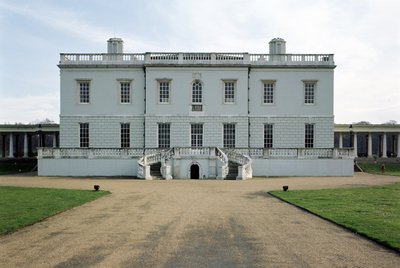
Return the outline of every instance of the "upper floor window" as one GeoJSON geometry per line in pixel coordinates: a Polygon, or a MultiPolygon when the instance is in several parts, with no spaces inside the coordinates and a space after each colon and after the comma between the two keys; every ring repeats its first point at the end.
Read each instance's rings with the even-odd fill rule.
{"type": "Polygon", "coordinates": [[[89,124],[87,123],[82,123],[78,124],[80,125],[80,146],[81,148],[85,148],[89,147],[89,124]]]}
{"type": "Polygon", "coordinates": [[[234,103],[235,101],[235,94],[236,82],[234,81],[225,81],[224,84],[224,102],[227,103],[234,103]]]}
{"type": "Polygon", "coordinates": [[[169,103],[170,101],[170,81],[162,80],[163,81],[158,81],[159,93],[159,103],[169,103]]]}
{"type": "Polygon", "coordinates": [[[224,124],[223,127],[223,147],[226,148],[234,148],[235,146],[235,124],[224,124]]]}
{"type": "Polygon", "coordinates": [[[304,81],[304,103],[307,104],[314,104],[315,102],[315,94],[316,82],[314,81],[304,81]]]}
{"type": "Polygon", "coordinates": [[[305,124],[305,148],[313,148],[314,146],[314,124],[305,124]]]}
{"type": "Polygon", "coordinates": [[[79,97],[80,103],[89,103],[90,101],[90,82],[88,81],[80,81],[79,84],[79,97]]]}
{"type": "Polygon", "coordinates": [[[191,124],[191,147],[202,147],[203,145],[203,125],[201,124],[191,124]]]}
{"type": "Polygon", "coordinates": [[[130,146],[130,124],[128,123],[121,123],[120,128],[121,148],[129,148],[130,146]]]}
{"type": "Polygon", "coordinates": [[[192,86],[192,103],[202,103],[202,85],[200,81],[195,81],[192,86]]]}
{"type": "Polygon", "coordinates": [[[265,124],[264,127],[264,148],[272,148],[273,146],[273,125],[271,124],[265,124]]]}
{"type": "Polygon", "coordinates": [[[263,103],[266,104],[273,104],[274,102],[274,94],[275,82],[273,81],[265,81],[263,84],[263,103]]]}
{"type": "Polygon", "coordinates": [[[120,102],[123,103],[130,103],[131,101],[131,83],[129,82],[120,82],[120,102]]]}

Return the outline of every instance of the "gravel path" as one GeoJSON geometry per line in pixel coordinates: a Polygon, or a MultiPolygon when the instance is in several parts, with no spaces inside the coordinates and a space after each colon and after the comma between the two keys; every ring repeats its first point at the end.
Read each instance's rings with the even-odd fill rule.
{"type": "Polygon", "coordinates": [[[358,174],[354,177],[338,178],[274,178],[243,181],[178,181],[146,181],[122,179],[91,179],[0,176],[0,185],[89,189],[99,183],[102,189],[110,190],[112,194],[55,216],[11,234],[0,237],[0,267],[214,267],[400,267],[400,255],[341,228],[267,195],[266,190],[281,189],[281,185],[289,185],[290,189],[309,189],[363,186],[400,182],[400,177],[378,176],[358,174]]]}

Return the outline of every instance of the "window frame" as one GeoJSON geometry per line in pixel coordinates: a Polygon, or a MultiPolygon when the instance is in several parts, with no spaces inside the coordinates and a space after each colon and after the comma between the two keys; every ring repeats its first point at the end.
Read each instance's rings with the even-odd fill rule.
{"type": "Polygon", "coordinates": [[[202,147],[203,147],[204,128],[202,123],[192,123],[191,126],[191,147],[195,148],[202,147]]]}
{"type": "Polygon", "coordinates": [[[80,80],[75,80],[77,81],[78,89],[78,96],[79,104],[90,104],[91,98],[91,80],[87,79],[78,79],[80,80]],[[87,88],[83,88],[83,84],[87,84],[87,88]],[[83,91],[84,90],[86,91],[83,91]]]}
{"type": "Polygon", "coordinates": [[[304,105],[314,105],[316,104],[316,100],[317,80],[303,80],[303,101],[304,105]]]}
{"type": "Polygon", "coordinates": [[[236,123],[224,123],[223,126],[223,148],[235,148],[236,146],[236,123]],[[229,132],[233,130],[233,134],[229,132]]]}
{"type": "Polygon", "coordinates": [[[197,79],[193,81],[192,86],[192,96],[191,103],[194,104],[202,104],[203,102],[203,83],[199,80],[197,79]],[[197,83],[197,88],[196,86],[197,83]]]}
{"type": "Polygon", "coordinates": [[[265,123],[267,124],[264,124],[264,144],[263,148],[273,148],[274,132],[274,125],[269,123],[265,123]]]}
{"type": "Polygon", "coordinates": [[[120,147],[123,148],[130,148],[130,123],[120,123],[120,147]]]}
{"type": "Polygon", "coordinates": [[[90,146],[90,130],[89,123],[79,123],[79,147],[82,148],[89,148],[90,146]]]}
{"type": "Polygon", "coordinates": [[[119,103],[124,105],[125,104],[131,104],[132,100],[132,81],[130,80],[118,80],[119,84],[119,103]],[[124,85],[128,84],[128,88],[123,88],[123,84],[124,85]],[[125,91],[125,95],[123,91],[124,89],[127,90],[127,94],[125,91]]]}
{"type": "Polygon", "coordinates": [[[170,148],[171,144],[171,141],[170,136],[171,138],[170,131],[170,123],[158,123],[158,130],[157,134],[158,140],[157,139],[158,148],[170,148]]]}
{"type": "Polygon", "coordinates": [[[304,138],[304,147],[307,148],[314,148],[315,140],[315,124],[306,123],[305,125],[304,138]]]}
{"type": "Polygon", "coordinates": [[[262,80],[262,104],[267,105],[274,105],[275,103],[276,81],[274,80],[262,80]],[[268,92],[270,93],[269,95],[267,90],[268,90],[267,85],[270,85],[271,92],[268,92]]]}
{"type": "Polygon", "coordinates": [[[237,83],[237,80],[231,79],[224,79],[223,82],[223,103],[226,104],[235,104],[236,102],[237,83]],[[229,85],[227,84],[232,84],[232,87],[230,88],[226,87],[229,85]],[[232,93],[228,93],[227,90],[231,90],[234,92],[232,93]],[[227,98],[227,95],[233,96],[231,98],[227,98]],[[231,100],[232,98],[232,101],[228,101],[226,100],[231,100]]]}
{"type": "Polygon", "coordinates": [[[171,102],[171,81],[173,80],[169,79],[158,79],[157,82],[157,100],[158,104],[170,104],[171,102]],[[168,85],[167,91],[168,95],[167,101],[164,101],[165,98],[161,98],[162,94],[166,95],[162,91],[162,86],[164,83],[168,85]]]}

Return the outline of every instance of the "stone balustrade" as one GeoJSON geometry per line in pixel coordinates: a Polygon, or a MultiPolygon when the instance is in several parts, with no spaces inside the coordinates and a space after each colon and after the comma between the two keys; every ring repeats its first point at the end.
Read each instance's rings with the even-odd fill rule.
{"type": "Polygon", "coordinates": [[[91,53],[81,54],[75,54],[60,53],[60,66],[75,65],[141,65],[174,65],[178,64],[203,65],[249,65],[253,66],[302,65],[311,65],[309,66],[321,65],[334,66],[334,58],[333,54],[283,54],[279,55],[267,54],[231,53],[167,53],[147,52],[149,53],[113,54],[103,53],[95,54],[91,53]]]}

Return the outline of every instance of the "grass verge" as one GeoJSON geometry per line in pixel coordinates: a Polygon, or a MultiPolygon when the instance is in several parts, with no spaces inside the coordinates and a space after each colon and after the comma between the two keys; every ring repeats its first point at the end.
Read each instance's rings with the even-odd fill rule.
{"type": "Polygon", "coordinates": [[[270,192],[273,196],[302,208],[332,222],[347,228],[395,250],[400,252],[400,183],[377,187],[340,189],[307,190],[301,191],[276,191],[270,192]]]}
{"type": "Polygon", "coordinates": [[[359,163],[359,165],[362,169],[365,172],[373,174],[380,174],[396,176],[400,176],[400,164],[398,163],[388,163],[384,164],[385,166],[385,172],[383,173],[381,172],[381,168],[382,164],[380,163],[359,163]]]}
{"type": "Polygon", "coordinates": [[[73,190],[61,189],[33,188],[29,188],[5,186],[0,186],[0,235],[12,232],[22,227],[29,225],[66,210],[93,200],[110,193],[106,191],[73,190]]]}

